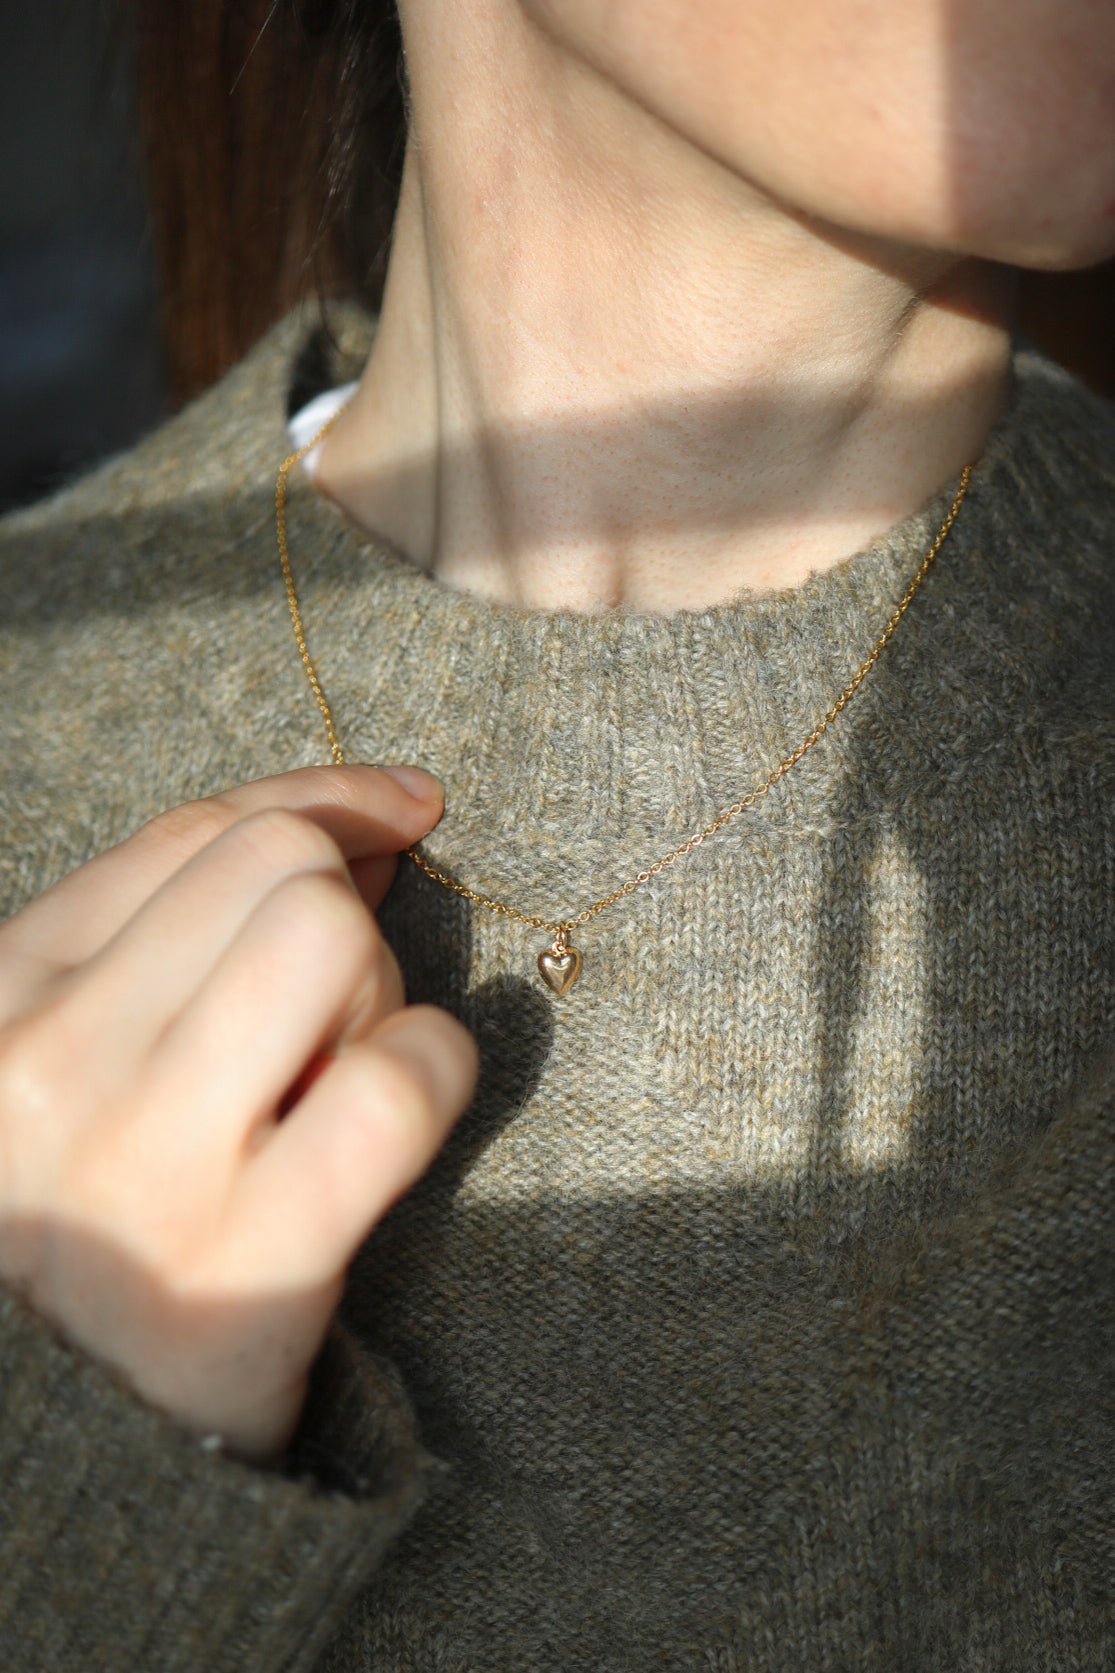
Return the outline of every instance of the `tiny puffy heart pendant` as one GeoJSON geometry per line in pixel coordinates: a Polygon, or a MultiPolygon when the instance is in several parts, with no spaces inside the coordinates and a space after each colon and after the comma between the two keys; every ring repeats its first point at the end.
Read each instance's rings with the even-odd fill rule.
{"type": "Polygon", "coordinates": [[[564,996],[571,988],[581,973],[583,962],[580,952],[575,949],[567,948],[563,954],[558,954],[549,949],[538,956],[538,967],[543,979],[557,996],[564,996]]]}
{"type": "Polygon", "coordinates": [[[583,964],[582,956],[579,951],[568,946],[565,932],[559,931],[552,946],[540,954],[537,961],[540,974],[550,989],[559,997],[566,995],[580,976],[583,964]]]}

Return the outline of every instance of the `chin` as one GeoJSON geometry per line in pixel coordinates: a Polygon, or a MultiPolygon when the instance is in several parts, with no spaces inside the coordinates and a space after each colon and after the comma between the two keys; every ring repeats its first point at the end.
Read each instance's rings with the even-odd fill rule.
{"type": "MultiPolygon", "coordinates": [[[[1004,236],[986,235],[970,252],[1013,267],[1042,272],[1067,272],[1081,270],[1101,264],[1115,256],[1115,199],[1108,212],[1101,217],[1081,217],[1078,221],[1050,217],[1049,222],[1026,226],[1015,223],[1004,236]]],[[[975,246],[976,240],[970,237],[964,241],[967,246],[975,246]]]]}
{"type": "Polygon", "coordinates": [[[1014,265],[1030,270],[1049,273],[1079,271],[1099,265],[1115,256],[1115,230],[1108,228],[1104,237],[1085,237],[1058,243],[1048,247],[1037,246],[1023,257],[1014,260],[1014,265]]]}
{"type": "Polygon", "coordinates": [[[1064,272],[1090,268],[1115,256],[1115,166],[1088,174],[1066,157],[1063,167],[1042,170],[1040,178],[1019,174],[973,168],[958,177],[949,202],[926,207],[923,243],[1017,268],[1048,272],[1064,272]]]}

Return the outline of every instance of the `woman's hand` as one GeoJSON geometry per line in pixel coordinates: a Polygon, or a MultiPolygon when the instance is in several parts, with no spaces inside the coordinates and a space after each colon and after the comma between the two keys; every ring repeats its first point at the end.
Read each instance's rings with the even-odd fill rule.
{"type": "Polygon", "coordinates": [[[346,1265],[371,1228],[427,1167],[475,1088],[476,1050],[466,1030],[439,1009],[406,1005],[398,966],[371,916],[393,876],[396,852],[421,838],[441,817],[441,788],[428,775],[332,767],[294,772],[174,809],[56,885],[0,927],[0,1275],[85,1348],[122,1373],[139,1394],[199,1432],[216,1432],[241,1455],[264,1460],[282,1449],[298,1420],[309,1368],[340,1295],[346,1265]],[[308,1088],[284,1117],[296,1082],[308,1088]]]}

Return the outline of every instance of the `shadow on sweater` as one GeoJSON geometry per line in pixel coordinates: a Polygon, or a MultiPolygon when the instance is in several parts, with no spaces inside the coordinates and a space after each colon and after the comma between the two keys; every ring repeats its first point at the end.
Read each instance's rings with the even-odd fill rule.
{"type": "MultiPolygon", "coordinates": [[[[1111,1067],[1088,1076],[1115,1024],[1112,690],[1109,529],[1058,487],[1063,516],[1076,518],[1054,563],[1031,501],[1054,496],[1041,459],[997,490],[1018,517],[943,594],[924,594],[832,740],[844,752],[822,829],[794,826],[792,774],[747,864],[791,850],[813,884],[793,958],[815,1027],[816,1072],[795,1109],[809,1128],[806,1161],[691,1184],[682,1165],[667,1190],[521,1173],[485,1187],[485,1166],[534,1112],[557,1035],[550,999],[515,977],[472,985],[475,952],[469,907],[443,890],[389,896],[382,915],[414,998],[446,1005],[473,1027],[483,1054],[479,1094],[428,1174],[382,1223],[355,1261],[342,1315],[360,1346],[396,1364],[444,1473],[350,1624],[352,1665],[408,1617],[470,1668],[492,1643],[535,1644],[566,1670],[652,1665],[665,1641],[676,1665],[731,1673],[802,1673],[801,1644],[827,1645],[827,1666],[867,1673],[1018,1667],[1017,1646],[1050,1645],[1049,1666],[1104,1666],[1098,1629],[1112,1570],[1115,1229],[1115,1087],[1111,1067]],[[852,1156],[869,990],[902,985],[879,896],[888,899],[918,986],[900,1148],[868,1163],[852,1156]]],[[[148,498],[119,507],[129,549],[117,560],[107,518],[24,524],[6,628],[21,633],[18,713],[10,721],[6,898],[26,887],[19,855],[36,855],[38,888],[170,802],[290,765],[307,737],[305,694],[277,597],[269,484],[244,495],[216,445],[196,461],[198,488],[136,472],[148,498]],[[87,777],[74,791],[75,753],[86,750],[87,777]]],[[[646,1078],[626,1136],[650,1173],[667,1123],[682,1152],[739,1092],[730,1034],[700,1040],[687,1016],[666,1016],[682,1074],[646,1078]],[[683,1078],[700,1058],[722,1085],[683,1078]]],[[[305,564],[324,599],[352,561],[308,551],[305,564]]],[[[709,1015],[736,1018],[752,996],[720,992],[709,1015]]]]}

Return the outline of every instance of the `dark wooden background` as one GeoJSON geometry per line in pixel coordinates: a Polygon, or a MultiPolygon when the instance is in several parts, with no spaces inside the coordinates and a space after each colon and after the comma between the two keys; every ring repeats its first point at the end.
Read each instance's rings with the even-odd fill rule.
{"type": "Polygon", "coordinates": [[[1022,332],[1057,360],[1082,376],[1097,391],[1115,399],[1115,261],[1081,273],[1049,275],[1028,273],[1022,277],[1021,324],[1022,332]]]}

